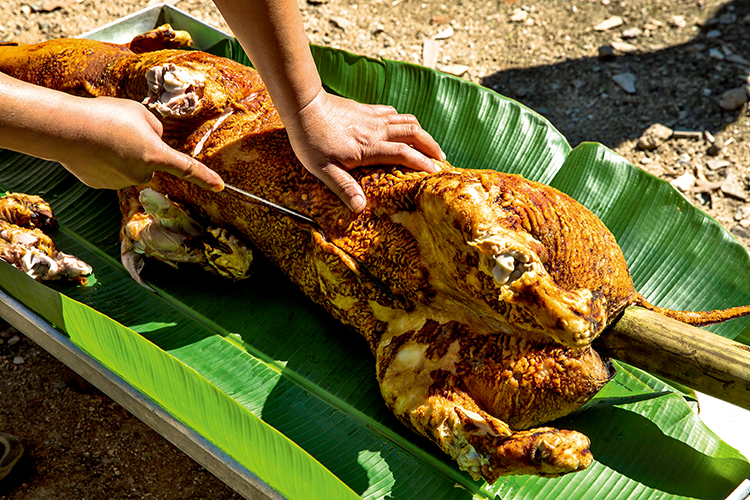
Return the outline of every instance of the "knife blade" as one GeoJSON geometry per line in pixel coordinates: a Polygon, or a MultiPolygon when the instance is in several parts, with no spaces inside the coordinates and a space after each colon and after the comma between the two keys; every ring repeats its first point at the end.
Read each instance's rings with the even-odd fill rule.
{"type": "Polygon", "coordinates": [[[233,192],[241,195],[259,203],[264,204],[277,210],[285,214],[317,226],[317,224],[315,220],[296,211],[290,209],[247,191],[239,188],[230,184],[224,183],[225,188],[233,192]]]}
{"type": "MultiPolygon", "coordinates": [[[[316,228],[320,230],[320,226],[315,220],[296,211],[290,209],[230,184],[224,183],[226,189],[254,201],[271,207],[283,213],[303,221],[311,224],[316,228]]],[[[321,232],[326,239],[333,245],[349,256],[357,265],[363,276],[388,296],[392,299],[396,298],[391,291],[389,286],[380,279],[375,276],[366,263],[328,238],[321,232]]]]}

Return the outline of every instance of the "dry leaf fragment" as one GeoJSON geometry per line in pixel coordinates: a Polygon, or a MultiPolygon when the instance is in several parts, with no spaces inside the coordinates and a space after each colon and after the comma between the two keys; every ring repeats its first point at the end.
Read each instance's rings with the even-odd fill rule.
{"type": "Polygon", "coordinates": [[[450,65],[445,65],[438,68],[439,70],[452,75],[457,76],[461,76],[469,70],[468,66],[457,64],[450,65]]]}
{"type": "Polygon", "coordinates": [[[423,43],[422,64],[427,67],[432,69],[436,68],[439,52],[440,42],[434,39],[425,39],[423,43]]]}

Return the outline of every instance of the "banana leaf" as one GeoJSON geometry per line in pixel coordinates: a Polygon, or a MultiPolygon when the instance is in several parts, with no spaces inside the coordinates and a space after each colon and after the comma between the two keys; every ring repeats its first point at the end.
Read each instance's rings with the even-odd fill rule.
{"type": "MultiPolygon", "coordinates": [[[[87,287],[58,283],[41,286],[5,264],[0,265],[0,285],[67,335],[78,346],[211,441],[288,498],[443,499],[499,498],[508,499],[724,499],[750,472],[750,461],[717,437],[701,422],[692,396],[633,367],[617,362],[617,376],[584,408],[552,425],[579,430],[590,436],[596,461],[587,471],[552,479],[524,476],[504,477],[492,486],[471,479],[431,443],[406,430],[384,407],[374,376],[374,361],[365,342],[311,303],[275,268],[260,257],[250,280],[232,284],[187,266],[178,270],[150,261],[143,274],[156,293],[134,284],[119,262],[119,213],[115,193],[87,189],[58,165],[10,152],[0,152],[0,188],[38,194],[49,200],[62,225],[54,238],[59,248],[92,264],[96,272],[87,287]]],[[[324,84],[333,92],[365,102],[391,104],[400,111],[412,113],[441,144],[452,164],[466,168],[493,168],[549,183],[573,196],[596,213],[614,233],[628,260],[637,288],[653,303],[672,308],[707,309],[750,303],[750,254],[719,224],[692,206],[666,183],[643,172],[600,144],[583,144],[573,149],[548,121],[527,108],[486,89],[451,76],[410,64],[365,58],[330,48],[312,47],[324,84]]],[[[714,333],[731,338],[747,338],[748,319],[713,326],[714,333]]],[[[246,58],[233,39],[210,48],[214,52],[246,63],[246,58]]]]}

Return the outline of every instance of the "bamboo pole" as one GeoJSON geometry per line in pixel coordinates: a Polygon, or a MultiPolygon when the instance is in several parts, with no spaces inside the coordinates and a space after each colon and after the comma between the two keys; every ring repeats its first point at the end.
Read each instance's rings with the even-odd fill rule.
{"type": "Polygon", "coordinates": [[[629,307],[615,324],[609,327],[594,344],[599,353],[627,363],[744,408],[750,410],[750,347],[642,308],[629,307]]]}

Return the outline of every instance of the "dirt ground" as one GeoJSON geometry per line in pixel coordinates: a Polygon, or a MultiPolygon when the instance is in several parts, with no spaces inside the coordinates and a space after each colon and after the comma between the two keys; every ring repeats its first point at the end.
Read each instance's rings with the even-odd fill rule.
{"type": "MultiPolygon", "coordinates": [[[[523,103],[547,117],[574,146],[583,141],[599,141],[651,173],[676,184],[689,200],[709,213],[750,249],[750,115],[746,102],[750,71],[750,3],[745,0],[503,0],[481,1],[457,0],[299,0],[310,41],[370,56],[431,65],[493,89],[523,103]],[[653,150],[638,146],[644,132],[656,123],[668,128],[664,136],[650,134],[653,150]]],[[[27,448],[28,461],[20,478],[0,491],[0,497],[14,500],[74,498],[227,499],[240,497],[196,463],[14,329],[0,326],[0,430],[20,436],[27,448]]],[[[0,41],[34,42],[83,33],[148,6],[145,0],[5,0],[0,25],[0,41]]],[[[179,0],[174,6],[225,31],[229,30],[211,2],[197,0],[179,0]]]]}

